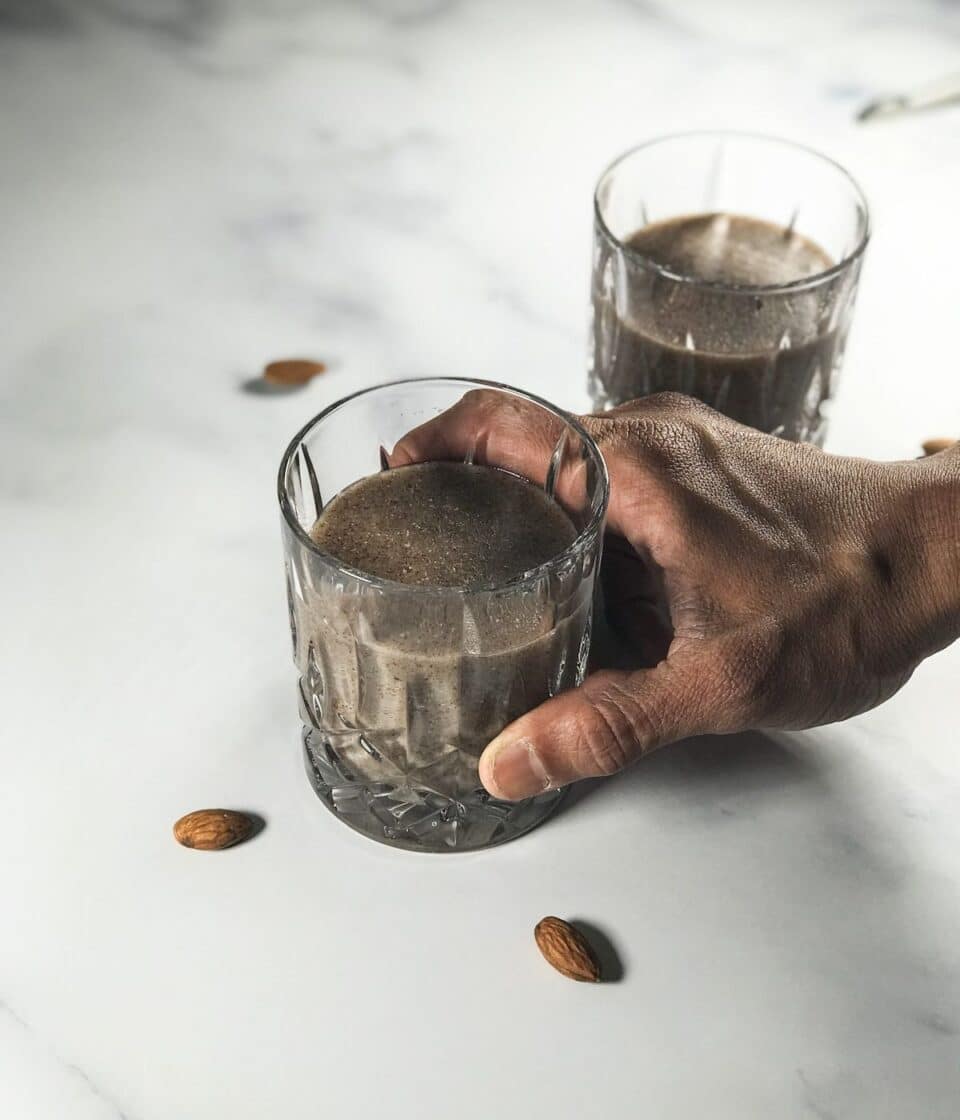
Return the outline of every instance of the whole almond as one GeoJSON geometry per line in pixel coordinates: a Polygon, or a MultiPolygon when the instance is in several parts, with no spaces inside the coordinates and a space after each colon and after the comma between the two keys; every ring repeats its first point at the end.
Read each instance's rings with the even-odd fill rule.
{"type": "Polygon", "coordinates": [[[205,809],[192,812],[180,818],[175,824],[173,830],[176,840],[185,847],[202,850],[221,850],[246,840],[254,830],[254,820],[245,813],[222,809],[205,809]]]}
{"type": "Polygon", "coordinates": [[[958,442],[956,439],[942,437],[940,438],[933,438],[926,441],[922,444],[924,454],[928,456],[944,451],[958,442]]]}
{"type": "Polygon", "coordinates": [[[542,955],[551,966],[568,978],[584,982],[598,982],[600,978],[600,969],[591,947],[581,932],[567,922],[554,916],[543,917],[534,930],[536,943],[542,955]]]}
{"type": "Polygon", "coordinates": [[[263,379],[274,385],[289,387],[303,385],[326,370],[325,364],[321,362],[307,359],[289,359],[275,361],[266,365],[263,371],[263,379]]]}

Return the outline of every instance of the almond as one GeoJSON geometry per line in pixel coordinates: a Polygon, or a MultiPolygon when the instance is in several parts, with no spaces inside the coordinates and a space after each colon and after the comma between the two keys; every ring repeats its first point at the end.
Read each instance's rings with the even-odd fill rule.
{"type": "Polygon", "coordinates": [[[325,363],[306,359],[289,359],[275,361],[266,365],[263,371],[263,379],[272,384],[289,387],[303,385],[314,377],[326,371],[325,363]]]}
{"type": "Polygon", "coordinates": [[[958,441],[954,439],[941,437],[942,438],[933,438],[923,442],[922,446],[925,455],[929,456],[945,450],[952,446],[958,441]]]}
{"type": "Polygon", "coordinates": [[[202,850],[221,850],[246,840],[254,830],[254,820],[246,814],[238,811],[219,809],[205,809],[192,812],[180,818],[175,824],[173,830],[176,840],[185,847],[202,850]]]}
{"type": "Polygon", "coordinates": [[[591,947],[581,932],[567,922],[554,916],[543,917],[534,930],[535,939],[540,952],[550,965],[565,976],[576,981],[595,982],[600,981],[600,969],[591,947]]]}

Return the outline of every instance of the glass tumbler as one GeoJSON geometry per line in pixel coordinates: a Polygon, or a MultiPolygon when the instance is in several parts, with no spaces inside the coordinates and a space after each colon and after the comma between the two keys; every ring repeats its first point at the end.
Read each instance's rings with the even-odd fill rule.
{"type": "Polygon", "coordinates": [[[868,206],[859,187],[839,165],[812,150],[775,138],[727,132],[699,132],[658,138],[625,153],[602,173],[595,192],[591,346],[589,392],[597,412],[652,393],[670,390],[694,396],[742,423],[788,439],[822,443],[853,310],[860,269],[869,234],[868,206]],[[785,283],[769,265],[755,270],[759,282],[751,282],[749,261],[742,259],[735,282],[724,281],[723,259],[711,278],[688,261],[672,268],[644,253],[654,224],[697,215],[716,237],[716,252],[730,254],[728,215],[760,220],[751,228],[769,236],[766,251],[781,255],[779,267],[793,278],[785,283]],[[789,248],[795,255],[790,266],[783,255],[789,248]]]}
{"type": "MultiPolygon", "coordinates": [[[[576,421],[548,403],[509,387],[453,378],[397,381],[362,391],[331,405],[299,431],[284,454],[278,475],[287,587],[307,773],[322,802],[347,824],[367,836],[398,847],[430,852],[473,850],[512,839],[540,823],[554,810],[562,793],[553,790],[519,803],[491,799],[478,780],[477,762],[485,745],[508,723],[547,698],[583,681],[590,642],[594,586],[608,493],[607,471],[596,445],[576,421]],[[325,503],[355,481],[382,469],[381,448],[392,448],[408,431],[443,412],[477,389],[505,397],[513,415],[524,410],[547,439],[534,470],[527,456],[525,475],[562,504],[578,535],[557,557],[502,584],[467,588],[402,584],[356,571],[320,549],[309,535],[325,503]]],[[[485,464],[490,432],[482,432],[465,461],[485,464]]],[[[510,462],[488,463],[510,469],[510,462]]]]}

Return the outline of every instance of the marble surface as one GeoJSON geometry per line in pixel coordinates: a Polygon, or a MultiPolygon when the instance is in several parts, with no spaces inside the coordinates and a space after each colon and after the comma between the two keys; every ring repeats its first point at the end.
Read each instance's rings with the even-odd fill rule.
{"type": "Polygon", "coordinates": [[[452,372],[505,379],[574,407],[583,401],[591,187],[600,167],[627,145],[665,130],[720,125],[776,132],[830,151],[862,178],[876,221],[830,447],[880,457],[914,456],[920,439],[960,428],[955,330],[960,111],[945,111],[863,128],[851,122],[866,98],[960,69],[960,6],[941,2],[486,1],[0,0],[0,252],[4,343],[0,374],[3,659],[0,806],[0,1115],[6,1120],[406,1117],[943,1118],[960,1114],[960,744],[956,732],[959,647],[931,659],[892,703],[850,723],[801,735],[696,741],[664,752],[623,778],[589,788],[539,833],[488,854],[436,859],[389,851],[356,837],[322,810],[301,772],[274,492],[274,473],[286,440],[307,417],[346,391],[387,378],[452,372]],[[545,912],[586,919],[605,930],[623,958],[623,979],[599,989],[560,981],[537,958],[531,928],[545,912]],[[180,813],[210,803],[257,809],[268,825],[254,843],[213,857],[177,848],[169,828],[180,813]],[[266,359],[301,353],[329,360],[330,374],[296,395],[263,398],[241,390],[266,359]]]}

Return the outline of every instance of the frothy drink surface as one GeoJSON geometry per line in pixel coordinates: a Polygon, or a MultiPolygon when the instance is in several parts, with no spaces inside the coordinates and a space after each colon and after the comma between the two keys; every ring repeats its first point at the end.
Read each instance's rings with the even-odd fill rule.
{"type": "Polygon", "coordinates": [[[323,511],[310,535],[322,549],[355,569],[401,583],[468,588],[505,582],[559,555],[576,538],[576,530],[564,510],[540,488],[525,479],[496,468],[452,462],[432,462],[393,469],[361,479],[336,496],[323,511]]]}
{"type": "MultiPolygon", "coordinates": [[[[816,437],[821,404],[830,394],[830,378],[836,358],[836,325],[828,320],[832,288],[803,288],[790,292],[750,292],[742,289],[788,284],[821,274],[835,263],[816,243],[782,226],[746,216],[724,213],[708,213],[683,216],[650,224],[625,239],[626,250],[618,284],[594,284],[595,321],[593,386],[598,405],[603,408],[666,389],[696,396],[743,423],[790,438],[816,437]],[[675,275],[667,276],[632,256],[632,252],[675,275]]],[[[596,270],[602,276],[616,250],[605,244],[596,270]]]]}
{"type": "Polygon", "coordinates": [[[634,233],[626,242],[629,246],[670,271],[709,282],[745,286],[781,285],[812,276],[830,267],[834,262],[820,247],[810,240],[777,224],[739,215],[724,213],[706,213],[680,217],[653,223],[634,233]]]}

